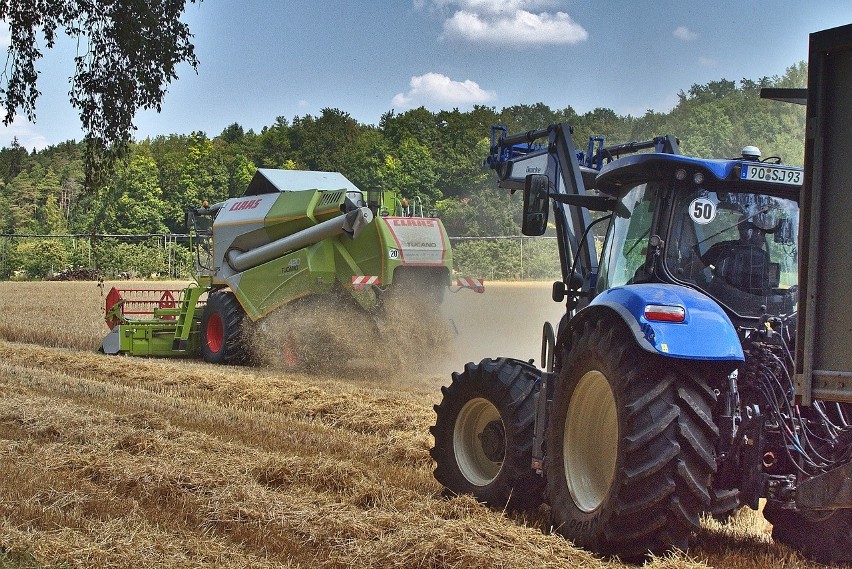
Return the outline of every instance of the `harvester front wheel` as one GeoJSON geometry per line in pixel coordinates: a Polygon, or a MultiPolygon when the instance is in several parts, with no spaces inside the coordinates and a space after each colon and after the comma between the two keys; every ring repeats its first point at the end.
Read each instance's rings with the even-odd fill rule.
{"type": "Polygon", "coordinates": [[[691,533],[699,528],[699,515],[710,507],[712,476],[716,468],[714,452],[718,431],[710,415],[716,396],[695,370],[641,350],[620,318],[612,316],[578,325],[562,358],[563,366],[556,380],[548,420],[546,443],[546,494],[551,510],[553,528],[579,546],[604,555],[619,555],[624,558],[641,558],[649,552],[660,554],[674,548],[686,550],[691,533]]]}
{"type": "Polygon", "coordinates": [[[247,360],[247,351],[244,345],[244,327],[246,320],[246,315],[233,293],[225,291],[215,291],[210,293],[202,315],[201,326],[201,346],[203,360],[210,363],[223,364],[229,364],[242,363],[247,360]]]}
{"type": "Polygon", "coordinates": [[[539,377],[536,368],[523,362],[501,358],[496,360],[485,359],[478,364],[468,363],[463,373],[453,373],[451,386],[442,388],[443,400],[435,409],[437,416],[436,424],[429,430],[436,440],[430,454],[436,462],[435,478],[454,494],[471,494],[479,500],[495,508],[517,510],[534,509],[542,503],[543,480],[531,468],[534,421],[534,394],[537,390],[539,377]]]}
{"type": "Polygon", "coordinates": [[[764,517],[773,525],[772,532],[773,539],[798,551],[805,557],[823,564],[846,563],[852,561],[852,510],[846,509],[827,511],[800,511],[775,508],[768,505],[764,510],[764,517]]]}

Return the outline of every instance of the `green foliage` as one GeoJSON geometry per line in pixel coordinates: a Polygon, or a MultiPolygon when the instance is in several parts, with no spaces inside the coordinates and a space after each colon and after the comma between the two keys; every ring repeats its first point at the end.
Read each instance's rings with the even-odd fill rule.
{"type": "Polygon", "coordinates": [[[145,241],[137,243],[122,242],[114,239],[103,239],[96,242],[93,253],[96,260],[96,267],[102,274],[112,278],[116,278],[123,273],[136,277],[168,276],[162,274],[166,265],[165,251],[161,243],[154,240],[145,241]]]}
{"type": "Polygon", "coordinates": [[[535,280],[559,279],[561,276],[557,243],[555,239],[516,238],[498,239],[454,240],[453,251],[454,269],[461,274],[475,276],[489,280],[514,280],[518,279],[535,280]]]}
{"type": "Polygon", "coordinates": [[[97,200],[93,207],[93,226],[103,233],[122,234],[136,234],[157,233],[166,232],[165,216],[170,204],[163,200],[163,193],[159,186],[156,165],[153,159],[142,154],[136,154],[118,168],[112,181],[98,192],[97,200]]]}
{"type": "Polygon", "coordinates": [[[17,245],[12,255],[11,266],[13,271],[24,271],[29,277],[38,279],[51,276],[52,273],[59,272],[68,268],[69,258],[67,246],[58,240],[50,239],[34,239],[25,241],[17,245]]]}
{"type": "Polygon", "coordinates": [[[436,207],[438,213],[447,230],[449,235],[470,237],[481,236],[514,236],[520,234],[520,212],[522,200],[520,193],[514,194],[508,192],[492,190],[493,191],[483,191],[461,199],[448,199],[437,202],[436,207]]]}
{"type": "MultiPolygon", "coordinates": [[[[362,189],[383,187],[409,198],[420,197],[427,210],[435,208],[452,237],[515,237],[519,235],[521,195],[497,189],[494,173],[481,166],[489,150],[490,125],[504,123],[512,134],[563,122],[573,125],[575,146],[585,150],[589,135],[604,135],[609,145],[666,134],[678,135],[684,152],[703,157],[734,157],[747,144],[759,146],[765,156],[781,156],[787,164],[802,165],[805,109],[758,98],[761,87],[803,87],[808,71],[804,61],[787,69],[784,75],[736,82],[722,79],[680,91],[677,105],[669,112],[646,111],[641,117],[623,116],[602,107],[579,115],[573,108],[552,109],[542,103],[511,106],[500,111],[479,105],[464,113],[457,109],[434,112],[421,107],[401,113],[385,112],[377,126],[360,124],[344,111],[326,107],[319,116],[279,118],[256,134],[234,122],[212,139],[200,132],[147,139],[129,145],[124,159],[94,192],[84,192],[84,145],[71,141],[30,154],[14,140],[9,148],[0,148],[0,232],[15,234],[111,234],[184,233],[184,208],[205,201],[215,203],[242,194],[257,167],[340,171],[362,189]]],[[[15,258],[15,269],[40,274],[62,262],[77,266],[96,265],[109,273],[132,272],[138,275],[169,273],[190,277],[193,264],[187,248],[179,246],[168,255],[161,244],[105,240],[78,239],[53,241],[66,249],[63,257],[56,248],[46,251],[47,265],[20,269],[22,255],[40,255],[34,241],[20,240],[3,251],[15,251],[0,259],[0,270],[9,275],[15,258]]],[[[456,268],[467,275],[489,278],[553,278],[560,272],[554,240],[527,240],[512,239],[453,242],[456,268]]],[[[173,8],[179,16],[185,1],[178,0],[173,8]]]]}
{"type": "Polygon", "coordinates": [[[384,164],[379,173],[380,186],[387,190],[396,190],[401,196],[413,197],[421,197],[426,204],[431,204],[442,197],[436,186],[435,163],[428,147],[419,143],[407,137],[399,146],[385,156],[384,164]]]}
{"type": "Polygon", "coordinates": [[[521,273],[520,258],[520,248],[518,240],[480,240],[458,241],[453,243],[453,253],[454,269],[461,274],[479,277],[491,280],[507,280],[519,278],[521,273]]]}
{"type": "Polygon", "coordinates": [[[159,109],[168,83],[177,78],[176,67],[185,61],[195,68],[197,64],[189,28],[180,20],[187,0],[156,2],[145,0],[99,1],[87,0],[23,0],[14,2],[0,2],[0,19],[9,24],[11,41],[8,51],[7,75],[3,75],[5,85],[0,90],[0,102],[5,110],[4,124],[10,126],[20,108],[30,121],[35,121],[35,109],[38,96],[36,63],[43,55],[37,38],[40,31],[47,49],[53,48],[59,30],[78,41],[82,48],[75,57],[75,72],[71,82],[70,99],[72,106],[79,109],[86,140],[86,173],[91,186],[96,183],[115,157],[124,151],[134,129],[133,120],[137,109],[159,109]]]}

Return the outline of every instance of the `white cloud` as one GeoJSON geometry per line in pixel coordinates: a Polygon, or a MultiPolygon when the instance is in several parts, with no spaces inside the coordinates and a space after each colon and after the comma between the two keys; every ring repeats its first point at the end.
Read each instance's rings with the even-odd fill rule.
{"type": "Polygon", "coordinates": [[[565,1],[551,0],[506,0],[498,3],[493,0],[415,0],[415,7],[428,6],[439,12],[454,13],[444,20],[442,39],[469,41],[477,43],[499,44],[503,46],[541,44],[574,44],[588,39],[588,32],[568,14],[562,11],[548,12],[543,10],[563,5],[565,1]]]}
{"type": "Polygon", "coordinates": [[[550,8],[557,8],[561,5],[565,4],[564,0],[505,0],[501,1],[487,0],[421,0],[415,1],[415,5],[430,5],[435,8],[442,9],[454,9],[465,11],[471,11],[479,13],[503,14],[510,13],[520,10],[546,10],[550,8]]]}
{"type": "Polygon", "coordinates": [[[408,108],[422,105],[427,106],[431,104],[457,106],[484,103],[496,98],[496,92],[482,89],[476,82],[470,80],[460,81],[455,81],[444,75],[438,73],[430,72],[423,75],[411,77],[410,88],[407,93],[400,93],[393,97],[392,104],[397,107],[408,108]]]}
{"type": "Polygon", "coordinates": [[[690,41],[694,40],[698,38],[698,34],[692,31],[685,26],[679,26],[673,31],[673,35],[677,38],[684,41],[690,41]]]}
{"type": "Polygon", "coordinates": [[[2,120],[0,120],[0,147],[10,147],[13,139],[16,138],[21,147],[31,151],[34,149],[41,150],[49,146],[48,139],[36,130],[35,125],[19,115],[16,116],[12,123],[8,126],[3,125],[2,120]]]}
{"type": "Polygon", "coordinates": [[[704,67],[712,68],[717,67],[718,61],[715,59],[707,57],[699,57],[699,64],[704,67]]]}

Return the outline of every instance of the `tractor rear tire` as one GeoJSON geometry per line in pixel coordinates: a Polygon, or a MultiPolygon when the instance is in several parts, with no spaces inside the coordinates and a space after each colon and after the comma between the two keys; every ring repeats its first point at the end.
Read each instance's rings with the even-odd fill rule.
{"type": "Polygon", "coordinates": [[[543,479],[531,467],[535,415],[534,398],[540,384],[538,370],[531,365],[515,360],[501,358],[496,360],[484,359],[478,364],[468,363],[462,373],[453,373],[451,386],[442,388],[443,400],[435,409],[437,416],[436,424],[429,430],[436,440],[430,454],[436,462],[434,477],[454,494],[471,494],[478,500],[494,508],[518,511],[537,508],[542,502],[543,479]]]}
{"type": "Polygon", "coordinates": [[[764,517],[773,525],[772,532],[773,539],[790,547],[809,559],[825,564],[852,562],[852,510],[847,509],[828,511],[799,511],[768,507],[764,508],[764,517]]]}
{"type": "Polygon", "coordinates": [[[246,363],[249,359],[248,351],[245,340],[245,328],[247,320],[246,314],[233,293],[226,291],[219,290],[210,293],[202,315],[200,331],[202,357],[205,362],[219,364],[237,364],[246,363]]]}
{"type": "Polygon", "coordinates": [[[710,488],[711,502],[708,512],[712,518],[721,523],[726,523],[742,508],[741,497],[738,489],[722,489],[710,488]]]}
{"type": "Polygon", "coordinates": [[[673,549],[686,550],[691,534],[699,528],[700,514],[710,509],[712,477],[716,469],[715,450],[719,432],[710,415],[717,396],[695,367],[641,350],[620,317],[610,316],[580,324],[573,333],[561,359],[562,367],[556,380],[548,420],[546,447],[546,498],[551,507],[552,527],[576,545],[603,555],[618,555],[625,559],[640,559],[649,553],[662,554],[673,549]]]}

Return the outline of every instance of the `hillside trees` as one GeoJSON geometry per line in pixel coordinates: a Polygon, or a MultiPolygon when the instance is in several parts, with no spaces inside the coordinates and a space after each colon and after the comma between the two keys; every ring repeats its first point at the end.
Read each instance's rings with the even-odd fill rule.
{"type": "Polygon", "coordinates": [[[165,201],[159,183],[156,162],[144,152],[137,152],[126,161],[118,166],[112,180],[100,189],[96,197],[90,205],[91,225],[101,227],[101,232],[111,234],[140,234],[161,233],[167,230],[166,215],[173,205],[165,201]]]}
{"type": "Polygon", "coordinates": [[[743,79],[738,88],[735,82],[726,80],[712,81],[704,85],[694,85],[686,92],[679,92],[679,102],[669,115],[665,124],[681,139],[683,151],[702,157],[735,157],[740,155],[741,148],[747,144],[759,147],[764,156],[781,156],[786,164],[803,165],[804,108],[759,98],[759,90],[763,87],[803,87],[806,83],[806,64],[801,62],[788,68],[782,76],[764,77],[755,81],[743,79]]]}
{"type": "MultiPolygon", "coordinates": [[[[391,188],[410,198],[420,197],[426,211],[436,209],[453,237],[493,237],[497,240],[454,242],[454,256],[467,273],[500,276],[543,274],[555,270],[553,251],[537,252],[538,262],[528,258],[535,246],[526,242],[522,267],[518,240],[505,238],[519,235],[520,196],[497,188],[494,173],[482,167],[489,148],[490,125],[505,123],[512,134],[564,121],[574,126],[575,146],[584,150],[589,135],[606,135],[607,145],[646,139],[663,133],[679,136],[685,152],[705,156],[737,156],[746,143],[760,147],[765,156],[780,155],[786,163],[801,165],[803,153],[804,108],[758,99],[761,86],[803,86],[807,69],[804,62],[790,67],[782,76],[735,82],[724,79],[690,87],[679,95],[677,106],[666,112],[648,110],[643,116],[622,116],[609,109],[595,109],[579,115],[573,108],[553,109],[541,103],[495,109],[479,105],[466,112],[456,109],[434,112],[422,107],[400,113],[388,111],[375,126],[362,124],[340,109],[325,108],[319,116],[278,117],[258,133],[233,123],[211,138],[201,132],[161,136],[128,144],[127,160],[99,185],[96,192],[84,192],[84,144],[71,141],[30,153],[14,140],[0,151],[0,233],[25,234],[184,233],[184,207],[241,195],[257,167],[339,171],[364,190],[375,187],[391,188]]],[[[108,256],[105,242],[98,241],[96,255],[74,249],[65,257],[69,263],[96,261],[105,270],[125,271],[131,252],[108,256]]],[[[16,240],[0,243],[0,278],[22,268],[22,255],[5,254],[26,241],[16,240]]],[[[30,245],[27,254],[50,255],[30,245]]]]}

